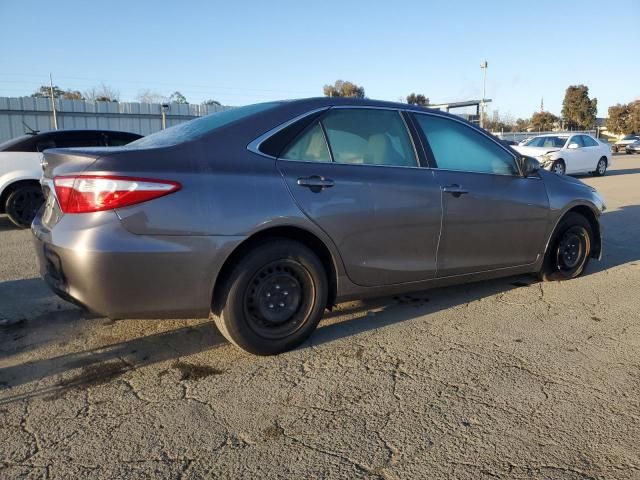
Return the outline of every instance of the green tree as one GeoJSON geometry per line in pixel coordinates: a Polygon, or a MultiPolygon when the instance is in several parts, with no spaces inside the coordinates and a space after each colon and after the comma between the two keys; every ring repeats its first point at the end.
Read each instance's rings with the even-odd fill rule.
{"type": "MultiPolygon", "coordinates": [[[[71,99],[82,100],[84,99],[83,95],[79,91],[67,89],[68,90],[63,90],[59,87],[54,85],[53,88],[53,94],[54,98],[71,99]]],[[[31,97],[42,98],[51,98],[51,87],[47,85],[43,85],[37,90],[31,94],[31,97]]]]}
{"type": "Polygon", "coordinates": [[[629,120],[628,133],[640,133],[640,99],[629,104],[629,120]]]}
{"type": "Polygon", "coordinates": [[[616,104],[616,105],[609,107],[606,125],[608,131],[617,134],[625,134],[630,133],[631,122],[630,113],[630,105],[626,104],[616,104]]]}
{"type": "Polygon", "coordinates": [[[208,105],[216,105],[221,106],[221,103],[218,101],[213,99],[209,99],[205,101],[204,100],[203,104],[208,105]]]}
{"type": "Polygon", "coordinates": [[[188,104],[188,102],[185,96],[178,91],[175,91],[169,98],[169,102],[171,102],[181,104],[188,104]]]}
{"type": "Polygon", "coordinates": [[[515,123],[515,131],[527,131],[530,125],[531,121],[530,119],[526,119],[518,118],[515,123]]]}
{"type": "Polygon", "coordinates": [[[424,96],[423,94],[410,93],[406,98],[407,103],[410,104],[423,106],[427,106],[429,103],[429,98],[424,96]]]}
{"type": "Polygon", "coordinates": [[[322,88],[325,96],[334,97],[346,97],[365,98],[365,92],[364,87],[360,86],[348,81],[337,80],[333,85],[326,85],[322,88]]]}
{"type": "Polygon", "coordinates": [[[560,119],[556,116],[549,112],[543,111],[541,112],[537,112],[532,115],[530,122],[530,127],[537,131],[549,131],[553,129],[560,119]]]}
{"type": "Polygon", "coordinates": [[[569,128],[587,129],[592,127],[595,123],[597,111],[597,98],[590,99],[588,86],[582,85],[572,85],[567,88],[563,102],[562,117],[566,121],[569,128]]]}

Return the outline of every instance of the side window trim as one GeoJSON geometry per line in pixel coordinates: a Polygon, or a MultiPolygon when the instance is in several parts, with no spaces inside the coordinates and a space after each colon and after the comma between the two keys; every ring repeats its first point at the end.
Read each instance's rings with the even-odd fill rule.
{"type": "MultiPolygon", "coordinates": [[[[472,173],[489,175],[510,176],[522,176],[522,172],[516,156],[502,144],[491,137],[481,130],[473,128],[465,122],[457,119],[428,112],[418,112],[412,111],[412,115],[424,115],[434,117],[442,118],[446,120],[456,122],[477,133],[482,135],[507,153],[512,159],[516,169],[517,175],[488,172],[468,172],[464,170],[454,170],[442,169],[437,166],[437,161],[429,144],[428,140],[422,131],[418,127],[419,135],[424,139],[425,145],[425,151],[427,148],[430,155],[429,159],[434,162],[429,168],[442,170],[472,173]]],[[[413,120],[417,122],[417,119],[413,120]]]]}
{"type": "Polygon", "coordinates": [[[404,110],[405,113],[410,120],[413,132],[418,140],[420,144],[425,160],[422,168],[427,168],[432,169],[437,168],[437,164],[432,150],[425,136],[423,131],[417,126],[416,122],[415,115],[421,113],[410,111],[404,110]]]}
{"type": "Polygon", "coordinates": [[[328,140],[327,134],[325,128],[325,127],[322,121],[325,116],[330,109],[329,110],[320,116],[317,121],[321,129],[323,136],[324,141],[328,151],[331,163],[335,163],[335,161],[332,148],[328,140]]]}

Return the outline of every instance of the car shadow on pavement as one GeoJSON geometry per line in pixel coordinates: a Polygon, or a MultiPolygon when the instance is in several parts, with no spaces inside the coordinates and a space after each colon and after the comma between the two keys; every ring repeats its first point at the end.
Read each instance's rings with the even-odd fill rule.
{"type": "Polygon", "coordinates": [[[605,211],[600,219],[603,229],[603,253],[601,261],[591,261],[585,274],[588,275],[606,270],[624,264],[640,261],[640,221],[640,205],[627,205],[614,210],[605,211]]]}
{"type": "Polygon", "coordinates": [[[184,327],[100,347],[71,353],[52,358],[31,361],[0,369],[0,405],[38,396],[59,396],[69,390],[108,382],[127,372],[148,365],[198,353],[214,348],[225,343],[212,322],[208,322],[184,327]],[[1,396],[2,390],[60,375],[75,369],[80,369],[76,375],[68,376],[44,387],[39,386],[28,392],[5,397],[1,396]]]}
{"type": "Polygon", "coordinates": [[[636,174],[640,174],[640,168],[629,168],[627,169],[612,169],[607,171],[606,176],[614,176],[623,175],[636,174]]]}
{"type": "Polygon", "coordinates": [[[6,215],[0,215],[0,231],[17,230],[18,230],[18,226],[17,228],[9,219],[6,215]]]}

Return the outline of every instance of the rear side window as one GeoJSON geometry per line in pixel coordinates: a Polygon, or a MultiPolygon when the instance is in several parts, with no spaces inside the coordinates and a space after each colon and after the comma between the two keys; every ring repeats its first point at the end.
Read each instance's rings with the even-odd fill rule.
{"type": "Polygon", "coordinates": [[[105,135],[98,133],[92,133],[90,134],[70,134],[62,136],[57,136],[55,139],[55,144],[56,148],[72,148],[81,147],[106,146],[106,140],[105,135]]]}
{"type": "Polygon", "coordinates": [[[507,175],[515,175],[519,173],[513,156],[499,145],[473,129],[457,121],[433,115],[426,115],[416,114],[415,116],[418,126],[424,134],[435,158],[437,164],[437,168],[450,170],[507,175]]]}
{"type": "Polygon", "coordinates": [[[107,142],[108,146],[123,146],[129,143],[142,137],[138,136],[138,135],[113,133],[107,133],[107,142]]]}
{"type": "Polygon", "coordinates": [[[417,166],[417,161],[413,146],[406,127],[399,112],[394,110],[360,109],[336,109],[329,112],[322,121],[334,161],[338,163],[397,166],[417,166]]]}
{"type": "Polygon", "coordinates": [[[292,143],[281,156],[282,159],[286,159],[304,161],[308,161],[331,162],[330,154],[327,146],[322,128],[319,123],[315,123],[296,139],[292,143]]]}

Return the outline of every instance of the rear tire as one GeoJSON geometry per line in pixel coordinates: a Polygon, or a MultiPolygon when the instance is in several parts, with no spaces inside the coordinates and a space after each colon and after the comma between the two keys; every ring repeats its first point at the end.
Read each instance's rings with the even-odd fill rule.
{"type": "Polygon", "coordinates": [[[559,175],[563,175],[566,174],[566,166],[563,160],[562,159],[558,159],[552,164],[551,171],[559,175]]]}
{"type": "Polygon", "coordinates": [[[542,267],[538,275],[539,279],[543,281],[560,281],[578,277],[584,270],[588,264],[591,253],[591,247],[593,243],[593,232],[589,221],[583,216],[577,213],[569,212],[558,224],[552,236],[546,251],[542,267]]]}
{"type": "Polygon", "coordinates": [[[224,286],[224,298],[219,315],[214,316],[216,325],[225,338],[240,348],[257,355],[273,355],[296,348],[312,334],[321,318],[327,303],[328,289],[327,275],[321,261],[306,245],[286,239],[273,239],[263,244],[243,257],[234,268],[224,286]]]}
{"type": "Polygon", "coordinates": [[[607,168],[608,164],[606,157],[602,157],[598,162],[597,167],[596,165],[596,170],[592,172],[594,176],[604,176],[606,173],[607,168]]]}
{"type": "Polygon", "coordinates": [[[5,210],[11,222],[20,228],[29,228],[38,211],[44,202],[44,198],[41,187],[33,184],[25,184],[17,187],[8,197],[5,206],[5,210]]]}

